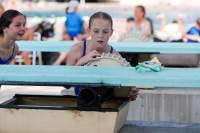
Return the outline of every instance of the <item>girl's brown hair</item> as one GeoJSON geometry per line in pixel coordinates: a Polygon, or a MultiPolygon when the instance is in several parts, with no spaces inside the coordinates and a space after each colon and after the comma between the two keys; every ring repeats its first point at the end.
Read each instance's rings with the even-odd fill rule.
{"type": "Polygon", "coordinates": [[[20,15],[24,16],[21,12],[14,10],[8,10],[4,12],[0,18],[0,34],[1,36],[4,32],[3,31],[3,27],[9,27],[9,26],[12,22],[12,21],[15,17],[20,15]]]}
{"type": "Polygon", "coordinates": [[[110,21],[111,25],[111,29],[113,29],[113,24],[112,17],[108,14],[104,12],[98,12],[94,13],[90,18],[89,23],[89,28],[91,28],[91,24],[93,20],[94,19],[98,18],[105,19],[109,21],[110,21]]]}

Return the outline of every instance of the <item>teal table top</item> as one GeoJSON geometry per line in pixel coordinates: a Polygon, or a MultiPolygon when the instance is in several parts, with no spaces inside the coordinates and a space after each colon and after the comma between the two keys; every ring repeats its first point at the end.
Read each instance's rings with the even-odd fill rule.
{"type": "Polygon", "coordinates": [[[128,86],[145,86],[168,87],[200,87],[200,68],[165,68],[160,72],[152,72],[140,73],[136,72],[133,67],[99,67],[67,66],[16,66],[8,65],[10,66],[1,65],[0,68],[1,71],[0,76],[0,84],[17,84],[37,85],[42,85],[40,84],[49,85],[53,85],[54,82],[57,85],[93,85],[97,84],[106,85],[110,85],[117,86],[115,85],[128,86]]]}
{"type": "MultiPolygon", "coordinates": [[[[198,43],[171,43],[163,42],[165,43],[153,42],[145,42],[141,43],[131,42],[109,42],[109,44],[113,46],[118,52],[139,53],[169,53],[188,54],[196,54],[200,53],[200,44],[198,43]]],[[[18,41],[17,43],[19,46],[19,50],[22,51],[39,51],[54,52],[69,51],[72,45],[76,43],[77,42],[71,41],[18,41]]]]}

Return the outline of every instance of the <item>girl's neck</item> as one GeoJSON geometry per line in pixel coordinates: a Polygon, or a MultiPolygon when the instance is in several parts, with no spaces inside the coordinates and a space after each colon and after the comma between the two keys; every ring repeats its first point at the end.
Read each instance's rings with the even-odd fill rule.
{"type": "Polygon", "coordinates": [[[13,40],[5,36],[0,36],[0,43],[1,47],[5,49],[9,49],[11,46],[12,48],[12,46],[15,42],[15,40],[13,40]]]}
{"type": "Polygon", "coordinates": [[[106,52],[107,48],[108,45],[104,45],[106,46],[99,48],[95,46],[97,45],[92,44],[92,41],[90,39],[88,43],[89,43],[89,51],[91,51],[95,50],[100,53],[106,52]]]}

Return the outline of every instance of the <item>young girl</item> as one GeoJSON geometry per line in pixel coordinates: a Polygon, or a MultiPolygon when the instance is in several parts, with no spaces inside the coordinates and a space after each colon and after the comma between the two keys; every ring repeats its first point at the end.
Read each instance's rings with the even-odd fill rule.
{"type": "Polygon", "coordinates": [[[17,40],[21,40],[25,32],[25,18],[23,14],[15,10],[6,10],[2,15],[0,19],[0,64],[9,64],[16,55],[18,52],[18,45],[14,42],[17,40]]]}
{"type": "Polygon", "coordinates": [[[25,18],[23,14],[15,10],[6,10],[2,15],[0,19],[0,65],[5,64],[9,64],[15,57],[18,52],[18,45],[14,42],[17,40],[21,40],[25,32],[25,18]]]}
{"type": "MultiPolygon", "coordinates": [[[[67,65],[70,66],[82,66],[88,62],[93,60],[97,60],[99,59],[98,56],[99,56],[104,52],[108,52],[112,53],[119,54],[112,46],[108,45],[109,38],[110,38],[113,32],[113,22],[111,17],[109,14],[102,12],[97,12],[90,17],[89,24],[88,33],[90,34],[91,38],[91,39],[86,41],[77,43],[78,44],[73,45],[69,53],[67,60],[67,65]]],[[[139,90],[134,90],[130,98],[132,101],[136,100],[139,90]]],[[[75,87],[75,92],[77,95],[79,91],[79,87],[75,87]]]]}

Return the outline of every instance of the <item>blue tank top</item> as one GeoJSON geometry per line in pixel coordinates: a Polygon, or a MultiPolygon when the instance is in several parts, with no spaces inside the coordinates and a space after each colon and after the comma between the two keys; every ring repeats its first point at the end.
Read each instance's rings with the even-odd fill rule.
{"type": "MultiPolygon", "coordinates": [[[[86,40],[84,40],[83,45],[84,45],[82,57],[86,55],[86,40]]],[[[75,94],[78,95],[79,93],[79,87],[75,86],[74,89],[75,94]]],[[[111,55],[113,52],[113,47],[111,46],[110,51],[111,55]]]]}
{"type": "Polygon", "coordinates": [[[14,53],[15,48],[15,44],[13,44],[13,50],[11,56],[6,60],[2,60],[0,56],[0,65],[4,64],[8,64],[12,61],[14,53]]]}

